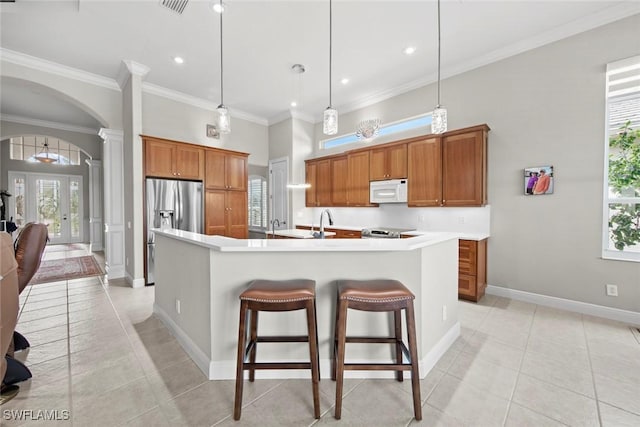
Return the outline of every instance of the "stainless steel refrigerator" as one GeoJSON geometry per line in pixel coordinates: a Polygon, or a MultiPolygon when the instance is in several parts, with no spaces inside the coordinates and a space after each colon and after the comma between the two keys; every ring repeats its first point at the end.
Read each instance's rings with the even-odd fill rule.
{"type": "Polygon", "coordinates": [[[147,266],[146,285],[155,283],[154,270],[155,248],[155,236],[151,229],[167,227],[199,233],[203,232],[203,190],[201,182],[147,178],[146,183],[146,214],[147,236],[147,266]]]}

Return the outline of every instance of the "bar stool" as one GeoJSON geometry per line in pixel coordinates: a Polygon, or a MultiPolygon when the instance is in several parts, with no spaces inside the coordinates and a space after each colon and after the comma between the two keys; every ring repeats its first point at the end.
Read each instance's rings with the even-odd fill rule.
{"type": "Polygon", "coordinates": [[[338,281],[338,295],[334,341],[334,356],[332,362],[332,379],[336,381],[336,394],[335,419],[341,419],[344,370],[392,370],[397,372],[396,377],[398,381],[403,381],[403,371],[410,370],[411,374],[414,414],[416,420],[422,419],[415,318],[413,301],[416,297],[403,284],[395,280],[346,280],[338,281]],[[346,335],[347,317],[347,309],[375,312],[394,312],[394,337],[352,337],[346,335]],[[345,363],[345,351],[346,343],[385,343],[395,345],[395,363],[345,363]],[[402,331],[401,312],[404,308],[406,315],[408,349],[402,339],[402,331]],[[408,361],[403,363],[403,352],[408,361]]]}
{"type": "Polygon", "coordinates": [[[241,303],[239,329],[236,382],[234,412],[234,420],[239,420],[241,416],[244,375],[245,370],[249,370],[249,381],[255,381],[255,369],[311,369],[314,407],[314,415],[316,419],[320,419],[319,386],[319,361],[317,327],[315,300],[315,281],[302,279],[284,281],[254,280],[240,296],[241,303]],[[259,311],[279,312],[287,312],[306,308],[308,335],[304,336],[258,336],[257,332],[259,311]],[[309,342],[310,362],[286,362],[256,363],[257,342],[277,343],[292,342],[309,342]],[[250,315],[250,337],[246,345],[246,325],[247,311],[250,315]]]}

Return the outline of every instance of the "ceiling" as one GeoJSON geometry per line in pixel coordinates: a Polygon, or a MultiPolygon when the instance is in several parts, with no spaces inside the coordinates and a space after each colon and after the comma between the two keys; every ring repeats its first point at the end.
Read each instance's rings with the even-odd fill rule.
{"type": "MultiPolygon", "coordinates": [[[[219,15],[211,10],[209,1],[190,0],[182,15],[163,7],[160,0],[112,1],[93,0],[51,1],[18,0],[0,5],[0,47],[115,80],[125,59],[150,67],[144,82],[216,104],[220,103],[220,62],[219,15]],[[178,55],[184,58],[184,64],[178,66],[172,59],[178,55]]],[[[293,111],[317,122],[329,102],[329,0],[266,1],[226,0],[226,10],[223,15],[224,67],[224,103],[233,111],[266,123],[273,123],[293,111]],[[295,75],[290,68],[297,63],[304,64],[306,73],[295,75]],[[289,106],[294,98],[299,102],[296,108],[289,106]]],[[[341,113],[434,81],[437,67],[437,3],[432,0],[398,1],[333,0],[333,104],[341,113]],[[416,47],[416,53],[408,57],[402,52],[407,45],[416,47]],[[343,78],[350,79],[347,85],[340,83],[343,78]]],[[[442,24],[442,75],[450,76],[640,12],[640,1],[521,1],[443,0],[441,8],[442,24]]],[[[6,77],[1,79],[0,106],[3,116],[18,116],[88,128],[100,128],[95,119],[46,88],[6,77]]],[[[435,100],[426,101],[425,112],[433,107],[435,100]]],[[[445,90],[442,101],[446,105],[445,90]]]]}

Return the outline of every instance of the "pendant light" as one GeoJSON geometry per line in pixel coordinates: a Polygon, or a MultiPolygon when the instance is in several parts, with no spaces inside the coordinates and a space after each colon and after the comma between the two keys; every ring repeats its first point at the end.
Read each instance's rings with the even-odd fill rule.
{"type": "Polygon", "coordinates": [[[437,79],[437,104],[432,114],[432,133],[437,134],[443,133],[447,131],[447,112],[446,108],[440,105],[440,101],[441,67],[441,35],[440,12],[440,0],[438,0],[437,5],[438,31],[438,46],[437,79]]]}
{"type": "Polygon", "coordinates": [[[332,105],[332,0],[329,0],[329,106],[325,109],[323,119],[323,133],[327,135],[333,135],[337,133],[338,129],[338,112],[332,105]]]}
{"type": "MultiPolygon", "coordinates": [[[[224,104],[223,91],[223,16],[223,12],[220,12],[220,60],[220,104],[216,109],[218,116],[217,123],[219,132],[223,134],[227,134],[231,132],[230,116],[228,110],[224,104]]],[[[220,0],[219,4],[222,11],[225,11],[221,0],[220,0]]]]}
{"type": "Polygon", "coordinates": [[[49,152],[48,138],[45,138],[45,141],[43,145],[43,148],[39,154],[35,156],[35,159],[42,163],[48,163],[46,164],[54,163],[58,160],[57,159],[51,156],[49,152]]]}

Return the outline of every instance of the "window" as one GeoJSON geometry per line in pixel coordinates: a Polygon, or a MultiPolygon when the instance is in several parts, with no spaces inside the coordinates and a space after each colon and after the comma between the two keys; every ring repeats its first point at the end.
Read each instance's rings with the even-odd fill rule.
{"type": "Polygon", "coordinates": [[[250,175],[248,183],[248,208],[249,228],[267,229],[267,181],[264,177],[257,175],[250,175]]]}
{"type": "Polygon", "coordinates": [[[621,260],[640,261],[640,56],[612,63],[607,65],[607,136],[605,144],[605,177],[606,181],[604,198],[603,245],[603,257],[621,260]]]}
{"type": "MultiPolygon", "coordinates": [[[[393,134],[415,129],[423,128],[428,128],[431,124],[431,112],[429,114],[411,118],[388,124],[380,127],[378,136],[392,135],[393,134]]],[[[350,134],[339,137],[321,141],[321,149],[328,149],[337,147],[358,142],[359,140],[355,133],[350,134]]]]}
{"type": "Polygon", "coordinates": [[[34,157],[44,150],[44,144],[48,143],[49,156],[57,160],[54,164],[69,165],[80,165],[80,152],[79,148],[72,144],[56,138],[32,135],[28,136],[15,137],[10,139],[10,158],[14,160],[22,160],[30,162],[38,162],[34,157]]]}

